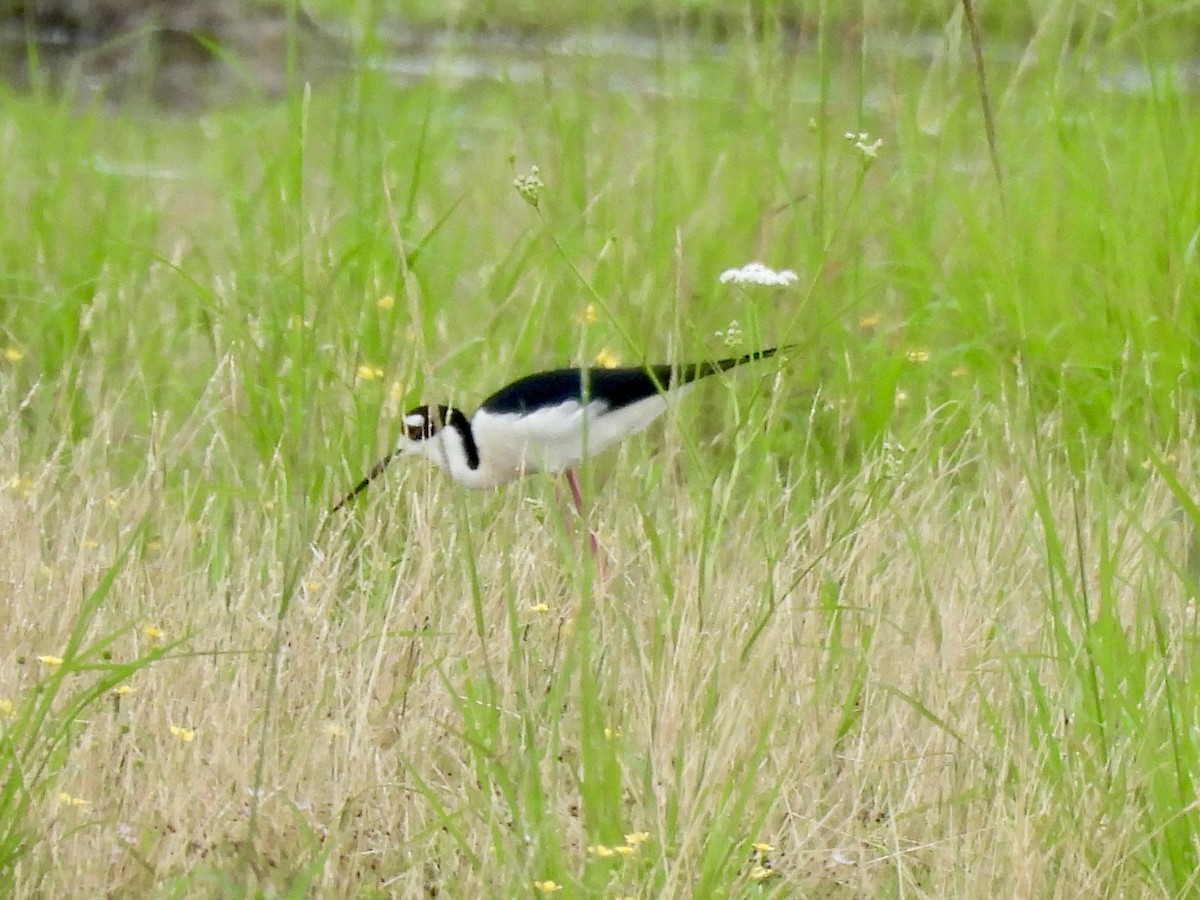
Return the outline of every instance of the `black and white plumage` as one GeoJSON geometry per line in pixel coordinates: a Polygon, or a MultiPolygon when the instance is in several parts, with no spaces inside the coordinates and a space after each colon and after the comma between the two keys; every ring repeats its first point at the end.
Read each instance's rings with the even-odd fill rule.
{"type": "Polygon", "coordinates": [[[404,429],[393,452],[379,462],[331,511],[337,511],[370,484],[396,456],[422,456],[446,472],[456,483],[473,488],[496,487],[537,472],[566,473],[578,508],[582,503],[574,470],[579,463],[629,436],[643,431],[667,409],[667,394],[676,395],[700,379],[729,370],[746,363],[766,359],[787,348],[778,346],[723,360],[675,366],[661,365],[608,369],[565,368],[536,373],[517,380],[488,397],[470,418],[458,409],[443,405],[415,407],[403,417],[404,429]]]}

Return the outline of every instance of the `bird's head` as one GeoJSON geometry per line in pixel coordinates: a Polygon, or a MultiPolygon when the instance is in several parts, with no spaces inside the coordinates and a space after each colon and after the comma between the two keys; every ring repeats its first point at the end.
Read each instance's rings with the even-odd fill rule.
{"type": "Polygon", "coordinates": [[[445,430],[453,423],[457,425],[460,418],[466,419],[461,412],[445,405],[422,405],[414,408],[405,414],[402,421],[403,429],[397,442],[396,454],[423,456],[441,465],[444,457],[443,439],[445,430]]]}
{"type": "Polygon", "coordinates": [[[467,416],[458,409],[444,405],[422,405],[409,411],[403,418],[403,430],[397,442],[394,455],[411,455],[425,458],[461,482],[471,481],[481,464],[471,423],[467,416]]]}
{"type": "Polygon", "coordinates": [[[478,455],[474,444],[469,421],[461,411],[445,405],[424,405],[413,408],[402,419],[403,427],[394,450],[376,464],[366,476],[330,512],[336,512],[352,500],[386,469],[392,460],[401,456],[417,456],[425,458],[453,475],[463,467],[472,468],[478,466],[478,455]]]}

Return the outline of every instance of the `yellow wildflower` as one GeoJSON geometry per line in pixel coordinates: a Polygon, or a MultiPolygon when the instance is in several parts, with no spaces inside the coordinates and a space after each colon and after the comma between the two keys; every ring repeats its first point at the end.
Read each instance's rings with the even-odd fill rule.
{"type": "Polygon", "coordinates": [[[375,380],[383,377],[383,369],[378,366],[367,364],[363,364],[358,366],[356,373],[359,379],[364,380],[375,380]]]}
{"type": "Polygon", "coordinates": [[[587,852],[600,858],[609,858],[615,855],[617,851],[606,845],[600,844],[587,847],[587,852]]]}
{"type": "Polygon", "coordinates": [[[597,355],[595,359],[595,363],[602,368],[611,369],[618,367],[622,361],[619,356],[608,348],[603,348],[597,355]]]}
{"type": "Polygon", "coordinates": [[[7,362],[12,363],[16,363],[22,360],[25,354],[21,349],[15,346],[7,346],[4,351],[4,357],[7,362]]]}
{"type": "Polygon", "coordinates": [[[918,348],[911,350],[907,353],[907,358],[910,362],[919,363],[923,363],[929,360],[930,356],[929,352],[927,350],[918,348]]]}
{"type": "Polygon", "coordinates": [[[540,613],[547,613],[550,609],[549,605],[545,603],[538,603],[529,607],[529,612],[540,613]]]}
{"type": "Polygon", "coordinates": [[[164,639],[165,635],[163,631],[156,626],[147,624],[142,627],[142,632],[148,639],[158,641],[164,639]]]}
{"type": "Polygon", "coordinates": [[[61,666],[64,661],[62,657],[51,655],[38,655],[38,660],[46,666],[50,668],[55,668],[61,666]]]}
{"type": "Polygon", "coordinates": [[[563,886],[552,880],[546,880],[544,881],[535,881],[534,885],[537,890],[544,894],[549,894],[563,890],[563,886]]]}
{"type": "Polygon", "coordinates": [[[583,324],[592,324],[598,321],[599,315],[597,310],[594,304],[588,303],[582,313],[577,316],[577,321],[583,324]]]}
{"type": "Polygon", "coordinates": [[[132,689],[130,685],[124,684],[114,687],[112,693],[119,697],[124,696],[130,693],[132,689]]]}
{"type": "Polygon", "coordinates": [[[89,801],[79,797],[70,794],[66,792],[60,792],[57,799],[61,804],[69,806],[78,807],[88,806],[89,801]]]}
{"type": "Polygon", "coordinates": [[[626,834],[624,838],[627,843],[635,846],[648,840],[650,836],[648,832],[635,832],[626,834]]]}
{"type": "Polygon", "coordinates": [[[753,851],[751,859],[754,864],[748,875],[753,881],[762,881],[771,877],[776,874],[769,856],[775,849],[772,845],[762,842],[757,842],[752,845],[753,851]]]}
{"type": "Polygon", "coordinates": [[[170,734],[185,743],[189,743],[194,740],[195,734],[193,730],[181,726],[173,725],[169,725],[170,734]]]}
{"type": "Polygon", "coordinates": [[[630,856],[637,852],[637,845],[626,844],[614,848],[615,852],[623,856],[630,856]]]}
{"type": "Polygon", "coordinates": [[[393,308],[395,304],[395,298],[391,295],[384,295],[378,299],[376,304],[379,309],[384,310],[389,310],[393,308]]]}

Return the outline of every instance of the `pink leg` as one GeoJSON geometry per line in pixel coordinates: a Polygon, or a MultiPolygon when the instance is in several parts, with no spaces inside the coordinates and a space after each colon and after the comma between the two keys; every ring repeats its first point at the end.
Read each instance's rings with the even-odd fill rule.
{"type": "Polygon", "coordinates": [[[567,469],[565,473],[566,478],[570,487],[577,511],[581,517],[584,515],[582,494],[577,475],[573,469],[567,469]]]}
{"type": "MultiPolygon", "coordinates": [[[[576,472],[572,469],[568,469],[565,473],[578,514],[586,523],[586,518],[581,490],[576,472]]],[[[590,547],[603,576],[604,567],[600,556],[598,542],[594,533],[587,525],[590,547]]]]}

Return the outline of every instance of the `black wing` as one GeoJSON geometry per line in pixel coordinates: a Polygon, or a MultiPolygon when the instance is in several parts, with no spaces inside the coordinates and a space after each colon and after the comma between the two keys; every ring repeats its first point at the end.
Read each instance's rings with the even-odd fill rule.
{"type": "Polygon", "coordinates": [[[621,408],[671,387],[672,373],[670,366],[652,366],[647,368],[591,369],[586,370],[586,384],[584,371],[577,368],[566,368],[538,373],[524,377],[503,388],[484,401],[481,408],[498,413],[523,413],[543,407],[551,407],[573,401],[582,403],[585,393],[590,401],[600,401],[610,408],[621,408]]]}
{"type": "Polygon", "coordinates": [[[735,358],[680,366],[660,365],[611,369],[595,368],[586,370],[586,388],[584,371],[577,368],[566,368],[537,373],[522,378],[503,388],[485,400],[480,408],[497,413],[520,413],[573,401],[582,402],[585,392],[589,400],[603,402],[610,409],[621,408],[653,395],[735,367],[741,364],[770,357],[783,348],[770,348],[735,358]]]}

